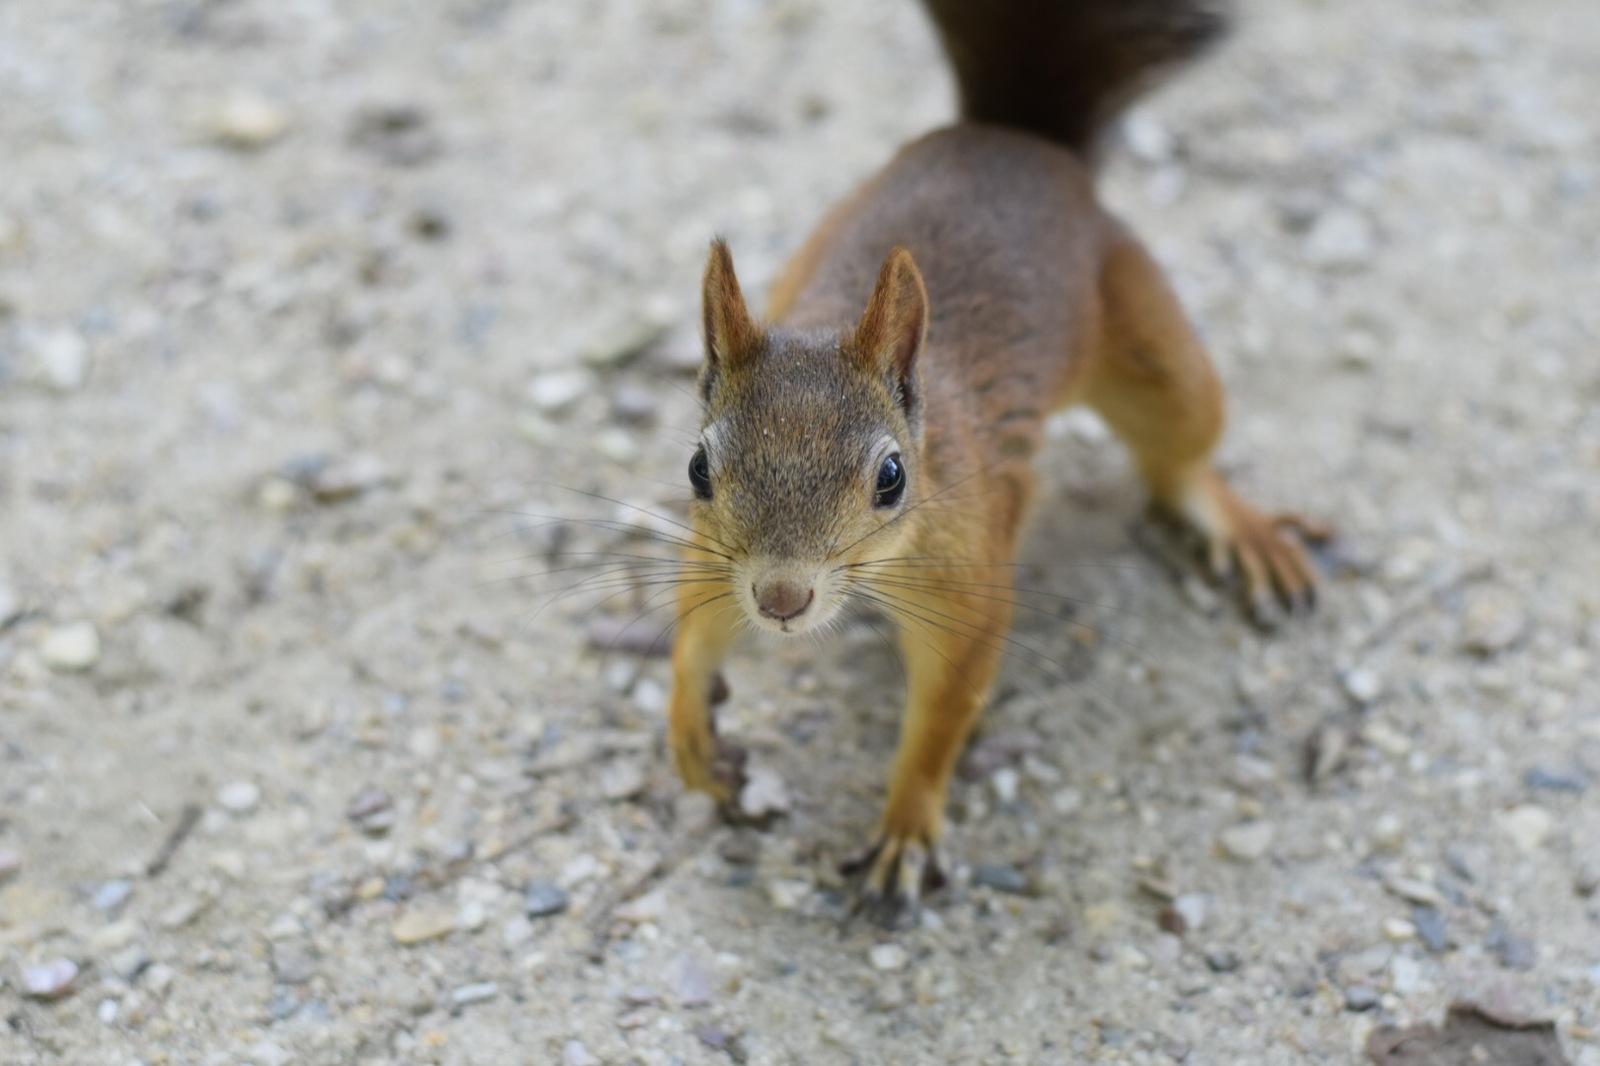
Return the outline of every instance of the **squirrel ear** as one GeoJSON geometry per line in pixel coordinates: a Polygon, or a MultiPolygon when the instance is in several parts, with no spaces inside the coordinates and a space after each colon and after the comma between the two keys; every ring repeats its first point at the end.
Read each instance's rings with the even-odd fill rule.
{"type": "Polygon", "coordinates": [[[909,251],[897,246],[885,261],[854,338],[859,357],[871,368],[883,373],[899,385],[903,404],[909,414],[914,413],[920,401],[916,361],[925,340],[929,316],[927,295],[921,275],[909,251]]]}
{"type": "Polygon", "coordinates": [[[708,367],[736,361],[754,346],[759,334],[749,315],[734,269],[732,258],[725,241],[718,237],[712,243],[703,278],[702,307],[708,367]]]}

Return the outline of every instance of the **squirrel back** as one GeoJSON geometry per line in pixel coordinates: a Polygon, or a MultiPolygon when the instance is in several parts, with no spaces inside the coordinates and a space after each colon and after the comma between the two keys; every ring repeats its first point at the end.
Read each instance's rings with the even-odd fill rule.
{"type": "Polygon", "coordinates": [[[1019,128],[1061,143],[1085,160],[1093,160],[1100,134],[1133,100],[1187,60],[1195,58],[1224,35],[1228,21],[1221,0],[923,0],[938,29],[958,85],[964,120],[1019,128]]]}

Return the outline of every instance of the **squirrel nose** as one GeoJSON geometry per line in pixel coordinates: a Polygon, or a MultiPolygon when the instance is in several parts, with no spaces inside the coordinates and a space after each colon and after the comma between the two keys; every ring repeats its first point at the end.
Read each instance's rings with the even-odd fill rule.
{"type": "Polygon", "coordinates": [[[814,590],[782,581],[769,584],[762,588],[752,587],[758,608],[764,616],[781,622],[790,620],[805,611],[814,598],[814,590]]]}

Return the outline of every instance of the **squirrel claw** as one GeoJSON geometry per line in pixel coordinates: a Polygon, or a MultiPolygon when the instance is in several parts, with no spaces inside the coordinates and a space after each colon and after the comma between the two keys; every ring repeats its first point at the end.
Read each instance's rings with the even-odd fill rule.
{"type": "Polygon", "coordinates": [[[915,841],[885,835],[856,855],[841,864],[841,873],[859,880],[849,919],[863,914],[883,928],[893,930],[913,921],[919,912],[921,894],[943,886],[946,881],[936,850],[915,841]]]}
{"type": "Polygon", "coordinates": [[[736,823],[740,821],[739,797],[746,783],[745,769],[748,759],[748,750],[741,745],[716,737],[715,742],[715,752],[710,765],[710,772],[713,785],[713,795],[717,798],[725,820],[736,823]]]}
{"type": "Polygon", "coordinates": [[[1333,536],[1327,525],[1296,513],[1268,514],[1258,511],[1235,494],[1220,477],[1211,472],[1198,486],[1195,494],[1172,514],[1200,536],[1208,569],[1217,581],[1237,580],[1249,617],[1258,625],[1270,628],[1283,617],[1309,613],[1315,607],[1318,576],[1303,544],[1321,544],[1333,536]]]}

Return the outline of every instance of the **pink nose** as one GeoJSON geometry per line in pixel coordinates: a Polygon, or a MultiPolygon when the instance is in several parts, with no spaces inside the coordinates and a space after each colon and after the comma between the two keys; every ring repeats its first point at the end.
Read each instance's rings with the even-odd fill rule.
{"type": "Polygon", "coordinates": [[[781,622],[792,619],[804,612],[814,599],[814,590],[785,582],[775,582],[763,588],[752,587],[758,608],[764,616],[781,622]]]}

